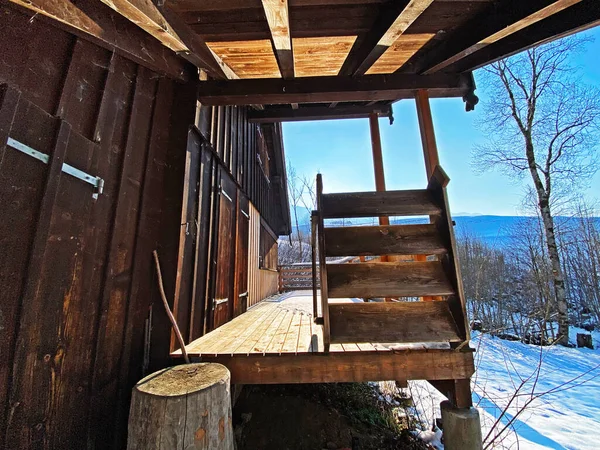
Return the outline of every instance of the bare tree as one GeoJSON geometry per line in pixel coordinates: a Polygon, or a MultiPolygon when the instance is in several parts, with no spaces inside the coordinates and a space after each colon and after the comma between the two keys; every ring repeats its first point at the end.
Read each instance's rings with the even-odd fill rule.
{"type": "MultiPolygon", "coordinates": [[[[298,207],[304,202],[305,186],[303,179],[298,176],[294,167],[290,164],[288,164],[287,171],[287,175],[288,195],[290,200],[295,226],[298,257],[298,261],[303,261],[303,254],[302,235],[299,224],[298,213],[298,207]]],[[[292,229],[292,237],[294,233],[292,229]]]]}
{"type": "Polygon", "coordinates": [[[490,65],[484,71],[484,81],[491,90],[483,119],[482,128],[489,136],[489,144],[478,147],[475,152],[478,165],[483,168],[500,168],[511,175],[524,176],[528,174],[536,193],[538,210],[543,222],[545,242],[552,271],[553,295],[558,315],[559,343],[564,344],[568,342],[569,311],[562,268],[555,231],[553,207],[559,202],[576,195],[580,186],[598,170],[594,155],[600,117],[600,96],[597,90],[581,83],[577,76],[577,68],[569,64],[569,56],[582,47],[583,40],[579,38],[568,38],[547,44],[490,65]]]}

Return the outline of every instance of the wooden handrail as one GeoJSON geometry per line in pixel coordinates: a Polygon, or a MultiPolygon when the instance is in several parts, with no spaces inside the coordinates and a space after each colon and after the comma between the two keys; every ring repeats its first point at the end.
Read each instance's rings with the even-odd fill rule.
{"type": "Polygon", "coordinates": [[[444,170],[440,165],[436,165],[430,178],[428,182],[428,189],[437,189],[446,188],[450,180],[447,174],[444,170]]]}

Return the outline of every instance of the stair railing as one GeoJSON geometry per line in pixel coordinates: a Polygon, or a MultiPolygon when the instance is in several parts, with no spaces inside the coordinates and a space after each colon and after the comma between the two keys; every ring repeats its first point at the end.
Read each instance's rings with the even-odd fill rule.
{"type": "Polygon", "coordinates": [[[429,180],[427,189],[434,198],[435,202],[441,207],[441,214],[433,220],[440,235],[447,243],[448,253],[440,258],[443,267],[457,294],[448,297],[447,301],[452,315],[457,326],[459,337],[465,341],[469,340],[469,327],[466,312],[466,304],[464,295],[464,291],[457,252],[457,248],[454,230],[454,226],[451,216],[446,188],[450,180],[448,176],[441,166],[437,164],[429,180]]]}
{"type": "Polygon", "coordinates": [[[330,332],[329,310],[328,299],[328,293],[327,272],[325,250],[325,243],[324,222],[322,204],[323,185],[321,174],[318,174],[316,179],[317,191],[316,195],[317,203],[317,232],[318,250],[320,273],[321,305],[322,309],[323,331],[324,351],[328,353],[331,341],[330,332]]]}

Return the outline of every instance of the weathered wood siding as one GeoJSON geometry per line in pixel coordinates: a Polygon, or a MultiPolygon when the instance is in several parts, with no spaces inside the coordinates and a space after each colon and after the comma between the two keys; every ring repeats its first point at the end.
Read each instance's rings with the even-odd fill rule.
{"type": "MultiPolygon", "coordinates": [[[[278,292],[279,288],[278,283],[279,274],[275,268],[271,269],[267,269],[261,268],[261,246],[267,239],[269,243],[273,239],[265,229],[265,225],[261,224],[261,218],[256,208],[251,203],[250,208],[249,267],[248,268],[249,279],[248,283],[249,289],[248,307],[253,306],[265,298],[278,292]]],[[[275,241],[272,253],[277,254],[277,245],[275,241]]]]}
{"type": "Polygon", "coordinates": [[[2,4],[0,12],[0,234],[2,253],[0,264],[0,448],[23,449],[50,448],[120,448],[124,442],[131,387],[148,370],[164,366],[168,360],[169,327],[158,297],[151,256],[152,250],[159,249],[168,296],[173,299],[177,265],[187,129],[194,119],[194,85],[178,84],[116,54],[59,29],[40,16],[2,4]],[[61,171],[63,161],[105,180],[104,193],[93,200],[93,187],[61,171]],[[51,156],[47,165],[6,145],[9,136],[51,156]]]}
{"type": "MultiPolygon", "coordinates": [[[[175,315],[183,334],[189,342],[220,326],[245,311],[250,306],[277,291],[277,272],[260,275],[259,268],[260,245],[269,249],[260,261],[267,259],[270,269],[276,269],[277,259],[276,232],[286,233],[289,226],[282,149],[274,144],[280,142],[281,130],[270,125],[251,124],[247,120],[248,109],[241,107],[204,107],[198,104],[196,111],[196,126],[189,133],[185,179],[191,183],[185,192],[181,220],[180,243],[175,304],[175,315]]],[[[171,336],[171,350],[179,347],[171,336]]]]}

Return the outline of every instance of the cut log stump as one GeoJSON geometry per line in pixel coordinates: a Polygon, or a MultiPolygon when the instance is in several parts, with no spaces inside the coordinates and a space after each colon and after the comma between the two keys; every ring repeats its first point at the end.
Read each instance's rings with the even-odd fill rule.
{"type": "Polygon", "coordinates": [[[227,368],[222,365],[213,363],[198,363],[167,368],[150,375],[138,382],[133,391],[129,420],[128,450],[169,450],[173,449],[216,450],[233,450],[234,444],[231,416],[230,374],[227,368]]]}
{"type": "Polygon", "coordinates": [[[589,348],[593,350],[594,348],[593,344],[592,335],[583,333],[578,333],[576,336],[577,343],[577,347],[582,348],[582,347],[589,348]]]}

